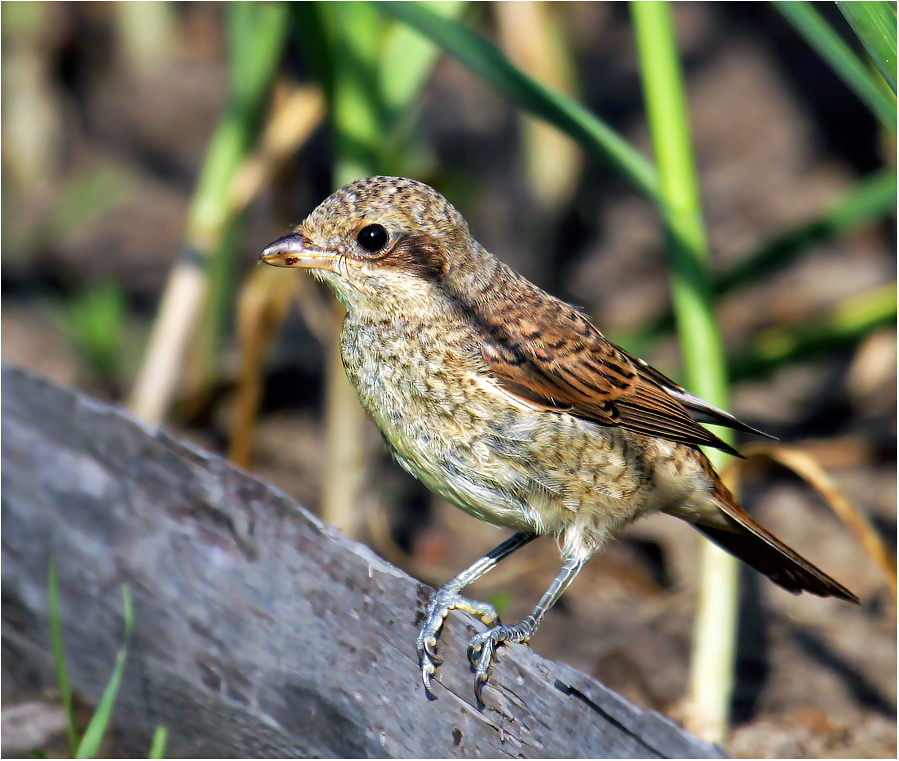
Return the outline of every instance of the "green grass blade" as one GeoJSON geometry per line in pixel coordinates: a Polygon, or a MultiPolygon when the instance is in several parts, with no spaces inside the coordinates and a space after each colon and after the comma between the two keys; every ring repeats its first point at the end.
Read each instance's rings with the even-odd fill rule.
{"type": "MultiPolygon", "coordinates": [[[[339,160],[336,175],[336,186],[366,174],[402,172],[408,150],[408,130],[414,117],[417,98],[440,52],[432,42],[407,25],[384,17],[372,4],[359,2],[313,3],[296,9],[298,28],[306,47],[316,59],[314,68],[328,96],[335,129],[339,160]]],[[[431,3],[430,9],[443,17],[452,18],[460,14],[466,3],[455,0],[431,3]]]]}
{"type": "Polygon", "coordinates": [[[612,128],[570,97],[543,86],[521,72],[495,47],[454,20],[441,17],[418,3],[383,0],[372,5],[378,9],[410,25],[518,106],[561,130],[589,152],[612,164],[643,193],[655,202],[659,200],[656,175],[651,163],[612,128]]]}
{"type": "Polygon", "coordinates": [[[115,702],[120,686],[126,663],[128,646],[132,630],[133,612],[130,590],[123,586],[123,593],[125,632],[123,645],[117,656],[116,663],[111,677],[104,691],[103,695],[79,745],[74,757],[79,759],[94,758],[105,736],[115,702]]]}
{"type": "MultiPolygon", "coordinates": [[[[897,177],[895,168],[888,167],[858,181],[841,197],[816,217],[768,240],[713,279],[713,290],[718,297],[768,278],[790,266],[802,256],[811,252],[819,246],[891,217],[895,214],[897,201],[897,177]]],[[[661,335],[671,331],[674,325],[673,313],[668,311],[629,338],[619,338],[618,342],[647,346],[661,335]]]]}
{"type": "Polygon", "coordinates": [[[897,50],[897,13],[896,2],[880,0],[873,2],[858,0],[847,2],[840,0],[837,4],[844,16],[850,24],[893,92],[896,93],[897,66],[896,62],[897,50]]]}
{"type": "Polygon", "coordinates": [[[892,282],[847,300],[826,317],[801,326],[777,326],[764,331],[750,344],[735,352],[732,362],[734,379],[756,378],[772,372],[786,363],[810,359],[852,346],[876,329],[895,325],[897,317],[897,284],[892,282]]]}
{"type": "Polygon", "coordinates": [[[211,140],[193,199],[188,227],[200,237],[207,233],[216,234],[222,229],[228,209],[226,202],[232,177],[255,139],[286,39],[287,26],[287,10],[284,3],[234,2],[226,8],[231,81],[228,104],[211,140]]]}
{"type": "MultiPolygon", "coordinates": [[[[388,124],[393,122],[414,103],[432,69],[439,53],[438,49],[428,40],[405,24],[395,23],[387,30],[379,70],[379,78],[388,124]]],[[[429,3],[429,11],[446,18],[457,18],[467,4],[458,0],[436,0],[429,3]]]]}
{"type": "Polygon", "coordinates": [[[233,178],[254,144],[280,61],[288,29],[286,4],[237,2],[226,6],[231,82],[228,102],[210,141],[189,210],[182,261],[171,273],[128,404],[133,413],[146,422],[160,423],[167,412],[191,349],[193,385],[201,387],[213,376],[218,342],[230,308],[230,286],[233,279],[233,243],[238,220],[228,201],[233,178]]]}
{"type": "Polygon", "coordinates": [[[335,83],[331,105],[338,158],[335,181],[337,188],[352,180],[380,171],[380,148],[383,137],[384,109],[377,74],[386,27],[385,20],[370,4],[359,2],[317,3],[333,54],[331,64],[335,83]]]}
{"type": "Polygon", "coordinates": [[[61,629],[59,609],[58,580],[55,559],[51,557],[49,565],[49,579],[48,583],[49,599],[50,630],[61,700],[65,711],[69,739],[70,753],[75,754],[79,743],[79,737],[78,728],[73,706],[72,695],[68,679],[61,629]]]}
{"type": "Polygon", "coordinates": [[[149,754],[149,759],[163,759],[165,756],[165,748],[167,741],[167,728],[161,724],[156,730],[153,737],[149,754]]]}
{"type": "MultiPolygon", "coordinates": [[[[232,179],[255,143],[286,42],[289,10],[284,2],[246,2],[242,0],[226,5],[230,85],[228,105],[212,139],[192,203],[189,229],[194,240],[215,242],[210,248],[207,263],[209,279],[209,303],[203,320],[198,364],[202,373],[209,377],[213,374],[221,336],[224,332],[233,303],[237,219],[228,202],[232,179]]],[[[203,252],[202,243],[195,248],[203,252]]]]}
{"type": "Polygon", "coordinates": [[[285,3],[275,2],[260,3],[242,0],[226,6],[226,28],[228,39],[229,71],[231,84],[229,96],[239,109],[257,112],[261,117],[261,109],[269,89],[273,72],[279,64],[286,39],[288,11],[285,3]]]}
{"type": "Polygon", "coordinates": [[[785,1],[779,0],[775,4],[777,8],[848,86],[877,117],[894,136],[897,132],[897,105],[895,93],[890,93],[877,82],[876,75],[865,66],[846,43],[829,25],[808,2],[797,0],[785,1]]]}
{"type": "Polygon", "coordinates": [[[769,240],[754,252],[722,273],[715,281],[716,291],[721,294],[731,291],[742,285],[757,281],[791,264],[799,254],[885,219],[895,214],[897,201],[897,174],[894,168],[888,167],[856,182],[843,197],[839,199],[819,216],[769,240]]]}
{"type": "MultiPolygon", "coordinates": [[[[409,174],[416,164],[416,151],[410,149],[410,141],[414,143],[414,130],[419,109],[420,94],[441,51],[428,39],[406,24],[392,19],[386,31],[382,54],[379,59],[378,76],[383,108],[382,118],[383,128],[382,146],[379,152],[382,172],[386,174],[409,174]]],[[[468,3],[455,0],[435,0],[429,3],[429,9],[441,16],[455,19],[461,15],[468,3]]]]}
{"type": "MultiPolygon", "coordinates": [[[[671,9],[667,2],[631,2],[644,93],[668,235],[673,302],[684,365],[684,376],[689,390],[717,406],[727,409],[727,380],[724,352],[713,309],[708,247],[703,221],[690,133],[688,110],[671,9]]],[[[700,585],[695,627],[691,680],[693,712],[690,728],[705,739],[721,743],[726,733],[733,685],[738,607],[737,560],[705,540],[702,544],[700,585]]],[[[720,451],[709,454],[716,466],[724,460],[720,451]]]]}

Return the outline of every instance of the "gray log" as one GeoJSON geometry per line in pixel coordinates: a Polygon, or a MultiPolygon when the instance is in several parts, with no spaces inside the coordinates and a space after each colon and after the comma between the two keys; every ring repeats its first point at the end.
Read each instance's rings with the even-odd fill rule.
{"type": "Polygon", "coordinates": [[[127,668],[113,718],[130,753],[144,754],[157,724],[169,726],[168,756],[222,757],[722,757],[720,749],[692,738],[662,716],[638,710],[600,684],[569,667],[546,661],[522,645],[503,648],[485,695],[490,708],[477,709],[464,648],[480,625],[465,614],[451,613],[439,645],[447,660],[438,671],[437,701],[427,701],[420,683],[414,641],[431,590],[306,512],[281,493],[214,456],[158,430],[139,425],[122,412],[7,366],[2,372],[2,630],[4,689],[53,687],[55,680],[49,637],[47,578],[51,554],[58,564],[64,640],[73,689],[93,702],[99,699],[123,637],[121,586],[127,583],[134,598],[134,627],[127,668]]]}

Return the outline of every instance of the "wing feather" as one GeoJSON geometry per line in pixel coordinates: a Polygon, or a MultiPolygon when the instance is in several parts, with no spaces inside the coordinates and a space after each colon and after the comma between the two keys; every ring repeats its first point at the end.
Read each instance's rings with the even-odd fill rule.
{"type": "Polygon", "coordinates": [[[639,433],[694,445],[708,445],[739,456],[733,448],[698,423],[694,417],[738,430],[760,433],[732,416],[692,395],[647,363],[608,341],[581,312],[540,291],[523,307],[504,309],[501,315],[492,319],[486,314],[475,314],[482,331],[482,355],[493,377],[509,393],[538,406],[567,411],[606,426],[620,426],[639,433]]]}

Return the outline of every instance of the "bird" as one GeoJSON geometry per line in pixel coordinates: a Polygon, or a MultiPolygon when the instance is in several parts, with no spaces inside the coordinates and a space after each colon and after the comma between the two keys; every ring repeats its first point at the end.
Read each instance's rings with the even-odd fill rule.
{"type": "Polygon", "coordinates": [[[491,254],[474,239],[464,218],[439,192],[417,180],[377,175],[353,181],[329,196],[298,225],[262,250],[262,263],[305,270],[328,285],[347,310],[340,337],[340,355],[347,375],[400,466],[462,510],[486,522],[516,531],[514,535],[439,588],[431,599],[416,642],[421,678],[427,697],[436,698],[433,685],[440,661],[436,644],[448,612],[456,608],[479,618],[488,628],[471,639],[468,650],[479,705],[499,644],[529,642],[544,617],[588,560],[631,523],[648,514],[662,513],[679,518],[786,590],[859,603],[858,597],[774,536],[747,513],[719,477],[700,447],[707,445],[737,456],[735,449],[700,424],[704,422],[766,437],[763,433],[697,397],[653,367],[606,339],[583,312],[539,288],[491,254]],[[524,545],[545,534],[556,537],[563,567],[530,615],[515,623],[502,624],[494,606],[462,596],[462,590],[524,545]]]}

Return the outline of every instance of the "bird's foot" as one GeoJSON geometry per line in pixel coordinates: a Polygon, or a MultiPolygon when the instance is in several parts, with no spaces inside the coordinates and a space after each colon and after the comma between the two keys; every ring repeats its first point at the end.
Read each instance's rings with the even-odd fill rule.
{"type": "Polygon", "coordinates": [[[436,593],[429,604],[426,618],[417,638],[417,650],[421,671],[422,681],[427,694],[431,699],[437,699],[431,687],[431,680],[442,660],[436,653],[437,640],[445,619],[449,612],[454,609],[462,610],[476,617],[488,626],[493,626],[499,622],[499,617],[494,607],[490,604],[469,599],[460,595],[453,589],[442,587],[436,593]]]}
{"type": "Polygon", "coordinates": [[[502,643],[510,642],[523,644],[529,641],[537,627],[537,623],[533,616],[528,616],[514,624],[496,626],[473,637],[469,644],[468,651],[468,658],[475,671],[475,682],[474,689],[478,702],[483,706],[482,690],[488,679],[495,655],[496,646],[502,643]]]}

